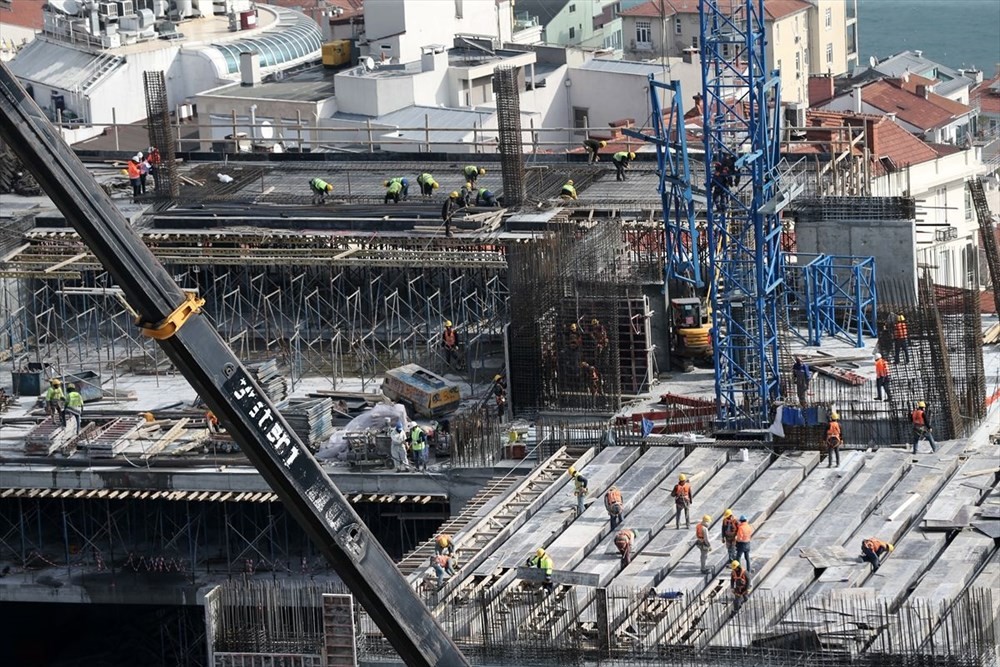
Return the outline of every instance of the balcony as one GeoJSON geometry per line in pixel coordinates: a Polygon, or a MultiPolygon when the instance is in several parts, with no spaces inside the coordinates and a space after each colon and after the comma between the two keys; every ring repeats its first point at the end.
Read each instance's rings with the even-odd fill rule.
{"type": "Polygon", "coordinates": [[[846,0],[846,17],[847,21],[851,21],[857,19],[857,9],[856,0],[846,0]]]}

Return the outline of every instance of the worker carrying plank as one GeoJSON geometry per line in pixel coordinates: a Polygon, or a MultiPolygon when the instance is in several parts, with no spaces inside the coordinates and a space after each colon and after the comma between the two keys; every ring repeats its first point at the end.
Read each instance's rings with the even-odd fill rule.
{"type": "Polygon", "coordinates": [[[870,564],[872,573],[875,573],[879,568],[883,557],[894,551],[894,545],[890,543],[881,541],[873,537],[862,541],[861,545],[862,559],[870,564]]]}

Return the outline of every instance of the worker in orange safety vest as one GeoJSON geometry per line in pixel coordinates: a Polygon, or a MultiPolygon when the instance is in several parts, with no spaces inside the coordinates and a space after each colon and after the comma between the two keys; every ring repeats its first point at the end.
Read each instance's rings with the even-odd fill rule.
{"type": "Polygon", "coordinates": [[[893,364],[900,364],[900,353],[902,352],[905,360],[904,363],[909,364],[908,337],[908,329],[904,315],[899,314],[893,329],[894,361],[893,364]]]}
{"type": "Polygon", "coordinates": [[[830,422],[826,434],[826,443],[828,450],[827,454],[828,462],[828,467],[832,467],[834,458],[836,458],[836,464],[838,468],[840,464],[839,450],[842,443],[841,428],[838,420],[840,416],[834,411],[830,416],[830,422]]]}
{"type": "Polygon", "coordinates": [[[890,382],[890,370],[888,362],[880,354],[876,352],[875,357],[876,385],[877,393],[875,400],[882,401],[882,393],[884,388],[886,398],[884,400],[890,401],[892,400],[889,386],[890,382]]]}
{"type": "Polygon", "coordinates": [[[675,499],[676,521],[676,529],[680,530],[680,519],[682,510],[685,517],[685,527],[690,529],[689,508],[690,510],[692,490],[686,475],[682,473],[678,478],[678,482],[675,486],[671,495],[675,499]]]}
{"type": "Polygon", "coordinates": [[[736,557],[734,560],[739,561],[741,557],[745,555],[746,561],[746,568],[748,572],[752,571],[750,559],[750,544],[753,532],[753,528],[745,515],[741,515],[738,523],[736,535],[736,557]]]}
{"type": "Polygon", "coordinates": [[[709,527],[712,521],[712,517],[706,514],[696,526],[696,545],[700,551],[701,567],[701,571],[704,575],[710,572],[707,563],[708,554],[711,549],[711,545],[709,533],[709,527]]]}

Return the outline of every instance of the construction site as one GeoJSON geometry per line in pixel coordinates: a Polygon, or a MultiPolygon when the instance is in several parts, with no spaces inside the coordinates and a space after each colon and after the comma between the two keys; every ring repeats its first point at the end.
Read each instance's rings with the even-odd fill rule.
{"type": "MultiPolygon", "coordinates": [[[[500,66],[493,77],[500,125],[497,146],[474,156],[381,149],[311,154],[196,156],[178,152],[162,72],[146,72],[147,140],[163,154],[154,187],[135,198],[113,149],[72,151],[0,65],[0,176],[22,179],[0,225],[0,604],[13,638],[0,662],[19,665],[203,665],[211,667],[339,667],[349,665],[875,665],[975,667],[1000,664],[1000,353],[1000,322],[982,306],[998,293],[981,291],[977,271],[963,288],[934,284],[934,266],[918,261],[915,231],[924,212],[913,197],[879,197],[859,186],[863,153],[825,170],[789,160],[782,146],[779,101],[758,63],[734,73],[721,47],[736,40],[751,54],[765,46],[754,25],[706,2],[724,24],[703,32],[706,112],[696,133],[686,121],[679,89],[650,80],[651,123],[621,136],[625,155],[647,145],[618,180],[610,157],[533,152],[520,120],[517,71],[500,66]],[[734,594],[734,554],[721,537],[726,509],[754,527],[745,558],[749,592],[734,594]],[[499,205],[441,208],[465,183],[469,164],[499,205]],[[406,435],[418,423],[427,435],[426,463],[392,458],[396,422],[406,435]],[[82,417],[50,409],[50,386],[81,394],[82,417]],[[604,499],[613,487],[623,499],[621,526],[613,526],[604,499]],[[862,543],[875,538],[889,547],[873,566],[862,558],[862,543]],[[406,177],[409,191],[395,204],[385,197],[390,180],[406,177]],[[846,228],[870,254],[855,255],[836,245],[846,228]],[[453,562],[437,574],[440,536],[450,537],[453,562]],[[674,500],[681,476],[691,484],[690,508],[674,500]],[[416,177],[425,172],[442,184],[424,195],[416,177]],[[616,543],[622,530],[633,531],[627,558],[616,543]],[[316,177],[334,185],[317,203],[316,177]],[[838,423],[839,443],[829,447],[830,422],[838,423]],[[459,344],[442,345],[447,321],[459,344]],[[710,539],[696,544],[699,520],[710,539]]],[[[978,218],[986,285],[1000,280],[1000,252],[983,180],[967,183],[978,218]]],[[[759,4],[748,0],[739,9],[755,17],[759,4]]]]}

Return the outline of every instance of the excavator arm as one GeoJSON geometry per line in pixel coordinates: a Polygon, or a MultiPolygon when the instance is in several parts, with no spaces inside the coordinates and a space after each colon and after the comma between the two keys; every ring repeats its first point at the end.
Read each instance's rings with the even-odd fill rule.
{"type": "Polygon", "coordinates": [[[0,138],[7,142],[125,294],[144,332],[157,340],[166,354],[224,424],[242,450],[318,547],[408,665],[449,667],[469,664],[453,642],[422,602],[355,512],[209,321],[199,310],[201,302],[184,293],[160,264],[6,66],[0,63],[0,138]]]}

